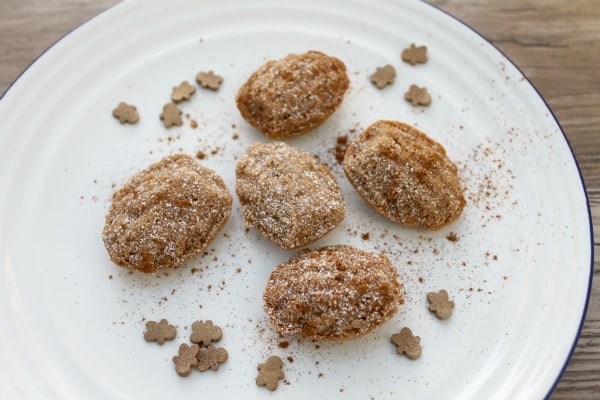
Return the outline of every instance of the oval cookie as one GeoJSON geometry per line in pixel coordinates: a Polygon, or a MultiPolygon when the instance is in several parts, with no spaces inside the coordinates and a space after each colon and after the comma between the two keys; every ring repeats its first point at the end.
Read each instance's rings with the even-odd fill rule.
{"type": "Polygon", "coordinates": [[[271,138],[285,138],[305,133],[317,127],[338,108],[349,85],[345,64],[338,59],[317,51],[309,51],[302,54],[291,54],[281,59],[269,61],[254,72],[239,90],[236,100],[238,109],[245,120],[271,138]]]}
{"type": "Polygon", "coordinates": [[[243,216],[247,226],[254,227],[262,234],[277,245],[285,249],[292,249],[315,241],[334,229],[344,219],[345,207],[340,187],[328,167],[311,155],[280,142],[266,144],[258,143],[249,147],[236,165],[236,192],[241,203],[243,216]]]}
{"type": "Polygon", "coordinates": [[[458,175],[456,166],[446,155],[445,149],[439,144],[417,129],[404,123],[393,121],[378,121],[371,125],[351,143],[346,152],[343,163],[345,174],[355,189],[378,213],[398,224],[428,228],[436,230],[456,220],[461,214],[466,203],[458,175]]]}
{"type": "Polygon", "coordinates": [[[121,188],[115,192],[107,214],[102,236],[103,241],[112,261],[120,266],[144,272],[153,272],[161,268],[174,268],[206,248],[226,222],[230,214],[232,206],[232,198],[220,176],[211,170],[200,165],[190,156],[180,154],[167,157],[136,174],[121,188]]]}
{"type": "Polygon", "coordinates": [[[272,324],[279,333],[286,335],[298,333],[310,339],[331,340],[349,339],[363,335],[377,328],[393,316],[404,301],[397,273],[385,256],[370,253],[345,245],[336,245],[313,250],[307,249],[303,250],[286,262],[276,267],[271,274],[263,295],[265,310],[272,324]]]}

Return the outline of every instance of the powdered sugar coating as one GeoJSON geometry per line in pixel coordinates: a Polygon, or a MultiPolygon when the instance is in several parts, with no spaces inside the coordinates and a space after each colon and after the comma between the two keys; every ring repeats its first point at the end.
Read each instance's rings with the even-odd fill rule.
{"type": "Polygon", "coordinates": [[[335,340],[348,339],[363,335],[380,326],[394,315],[404,300],[397,272],[385,256],[366,252],[347,245],[335,245],[312,250],[308,249],[303,250],[286,262],[276,267],[271,274],[263,295],[265,310],[271,322],[278,332],[284,335],[299,333],[307,338],[325,340],[335,340]]]}
{"type": "Polygon", "coordinates": [[[166,157],[135,175],[120,189],[114,193],[112,203],[108,211],[102,237],[112,261],[120,266],[144,272],[153,272],[160,268],[174,268],[206,248],[226,222],[231,212],[232,199],[221,177],[211,170],[198,164],[191,156],[181,154],[166,157]]]}
{"type": "Polygon", "coordinates": [[[345,64],[338,59],[317,51],[309,51],[302,54],[291,54],[279,60],[271,60],[255,71],[240,89],[236,99],[238,108],[246,121],[272,138],[285,138],[305,133],[317,127],[338,108],[349,85],[345,64]]]}
{"type": "Polygon", "coordinates": [[[397,121],[377,121],[360,134],[347,149],[343,163],[345,173],[354,188],[375,210],[385,217],[400,224],[427,228],[436,230],[452,222],[460,216],[466,203],[455,164],[447,157],[444,147],[413,127],[397,121]]]}
{"type": "Polygon", "coordinates": [[[250,146],[236,166],[236,192],[242,206],[242,212],[247,225],[255,228],[274,243],[282,248],[291,249],[310,243],[320,238],[335,228],[344,218],[345,208],[341,190],[334,176],[327,166],[310,154],[280,142],[267,143],[258,143],[250,146]]]}

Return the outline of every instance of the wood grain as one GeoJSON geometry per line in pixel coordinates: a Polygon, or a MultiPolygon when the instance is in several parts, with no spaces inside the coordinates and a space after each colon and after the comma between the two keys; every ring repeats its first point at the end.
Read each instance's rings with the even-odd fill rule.
{"type": "MultiPolygon", "coordinates": [[[[586,183],[596,233],[600,231],[600,135],[598,128],[600,123],[600,5],[597,0],[431,0],[430,2],[466,22],[494,44],[516,63],[537,88],[549,104],[560,122],[571,145],[586,183]]],[[[97,14],[117,3],[117,0],[3,0],[0,5],[0,94],[4,92],[10,84],[34,59],[66,33],[97,14]]],[[[574,354],[551,399],[600,399],[600,286],[596,283],[600,272],[600,260],[594,263],[595,284],[584,326],[574,354]]],[[[596,253],[600,248],[600,240],[594,239],[596,253]]]]}

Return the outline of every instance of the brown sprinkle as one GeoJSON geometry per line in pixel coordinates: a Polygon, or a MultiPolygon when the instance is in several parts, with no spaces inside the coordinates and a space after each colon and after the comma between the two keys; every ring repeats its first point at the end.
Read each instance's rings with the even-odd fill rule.
{"type": "Polygon", "coordinates": [[[139,120],[139,115],[135,106],[128,104],[124,102],[120,102],[118,106],[113,110],[112,115],[122,124],[128,123],[129,124],[136,124],[139,120]]]}
{"type": "Polygon", "coordinates": [[[453,309],[455,305],[454,301],[449,300],[448,294],[446,290],[443,289],[437,292],[431,292],[427,294],[427,299],[429,303],[428,311],[434,312],[437,318],[444,320],[449,318],[452,314],[453,309]]]}
{"type": "Polygon", "coordinates": [[[163,106],[163,111],[160,115],[160,119],[162,120],[165,127],[169,128],[173,126],[180,126],[184,123],[181,116],[183,112],[173,103],[168,103],[163,106]]]}
{"type": "Polygon", "coordinates": [[[399,355],[404,355],[411,360],[415,360],[419,358],[421,354],[422,350],[420,343],[420,336],[414,336],[412,332],[408,327],[403,327],[399,333],[393,334],[391,338],[391,342],[396,345],[397,349],[396,350],[399,355]]]}
{"type": "Polygon", "coordinates": [[[178,355],[173,357],[173,362],[174,362],[176,371],[180,376],[185,377],[189,375],[193,367],[196,367],[198,364],[198,359],[197,357],[200,349],[198,345],[194,344],[190,346],[185,343],[182,343],[179,348],[178,355]]]}
{"type": "Polygon", "coordinates": [[[205,321],[195,321],[192,325],[192,333],[189,340],[193,343],[196,343],[202,346],[209,346],[211,342],[215,342],[220,340],[222,336],[222,329],[218,326],[213,324],[211,320],[205,321]]]}
{"type": "Polygon", "coordinates": [[[388,64],[383,67],[377,67],[376,72],[371,75],[370,78],[371,82],[374,83],[377,88],[382,89],[389,85],[390,85],[394,82],[396,75],[396,71],[393,66],[388,64]]]}
{"type": "Polygon", "coordinates": [[[216,371],[219,369],[219,365],[223,363],[228,359],[228,355],[227,351],[223,348],[216,348],[211,344],[205,349],[200,349],[198,356],[198,363],[197,367],[200,372],[203,372],[209,369],[216,371]]]}
{"type": "Polygon", "coordinates": [[[217,91],[223,81],[223,79],[221,76],[214,74],[212,70],[206,72],[199,72],[196,76],[196,81],[201,87],[217,91]]]}
{"type": "Polygon", "coordinates": [[[412,84],[409,89],[404,95],[405,100],[410,102],[414,106],[429,106],[432,100],[430,95],[425,87],[420,87],[416,85],[412,84]]]}
{"type": "Polygon", "coordinates": [[[427,46],[416,46],[415,44],[411,44],[409,48],[404,49],[402,52],[402,60],[412,65],[416,65],[418,63],[426,63],[428,59],[427,56],[427,46]]]}
{"type": "Polygon", "coordinates": [[[173,87],[172,91],[171,98],[173,102],[178,103],[189,100],[196,91],[196,88],[186,81],[183,81],[179,86],[173,87]]]}
{"type": "Polygon", "coordinates": [[[158,323],[154,321],[148,321],[146,324],[146,331],[144,335],[144,339],[148,342],[156,342],[161,345],[168,340],[173,340],[176,336],[177,331],[175,326],[169,324],[166,319],[162,319],[158,323]]]}
{"type": "Polygon", "coordinates": [[[283,362],[280,357],[276,356],[270,356],[265,363],[259,364],[257,368],[259,373],[256,379],[256,384],[259,386],[266,386],[269,390],[273,391],[277,388],[278,384],[278,380],[286,378],[282,369],[283,367],[283,362]]]}

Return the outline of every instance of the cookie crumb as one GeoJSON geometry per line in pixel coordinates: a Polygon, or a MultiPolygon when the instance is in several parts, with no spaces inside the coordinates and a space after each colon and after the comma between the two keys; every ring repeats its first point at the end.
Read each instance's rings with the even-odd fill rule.
{"type": "Polygon", "coordinates": [[[173,126],[180,126],[184,123],[181,116],[183,112],[173,103],[168,103],[163,106],[163,111],[160,115],[160,118],[163,122],[165,128],[169,128],[173,126]]]}
{"type": "Polygon", "coordinates": [[[430,95],[425,87],[420,87],[412,83],[409,88],[409,89],[404,95],[405,100],[410,102],[414,106],[429,106],[432,100],[430,95]]]}
{"type": "Polygon", "coordinates": [[[396,76],[396,72],[395,68],[391,65],[388,64],[383,67],[377,67],[375,72],[370,77],[371,82],[374,83],[377,88],[382,89],[389,85],[391,85],[394,81],[396,76]]]}
{"type": "Polygon", "coordinates": [[[160,346],[166,341],[173,340],[176,336],[177,331],[175,326],[169,324],[166,319],[162,319],[158,323],[154,321],[148,321],[146,324],[146,331],[144,335],[144,339],[148,342],[157,342],[160,346]]]}
{"type": "Polygon", "coordinates": [[[206,156],[206,154],[202,151],[198,151],[196,154],[196,158],[200,159],[204,159],[206,156]]]}
{"type": "Polygon", "coordinates": [[[343,136],[339,136],[336,140],[336,145],[334,150],[335,152],[335,157],[337,162],[341,164],[343,162],[347,147],[348,147],[348,136],[344,135],[343,136]]]}
{"type": "Polygon", "coordinates": [[[201,87],[210,89],[215,91],[218,90],[223,80],[221,76],[214,74],[212,70],[206,72],[199,72],[196,76],[196,81],[201,87]]]}
{"type": "Polygon", "coordinates": [[[414,336],[412,332],[408,327],[403,327],[399,333],[393,334],[391,338],[391,342],[396,345],[397,349],[396,350],[399,355],[404,355],[411,360],[415,360],[419,358],[421,354],[422,350],[420,343],[420,336],[414,336]]]}
{"type": "Polygon", "coordinates": [[[457,242],[459,239],[456,233],[455,232],[451,232],[446,236],[447,240],[448,240],[452,242],[457,242]]]}
{"type": "Polygon", "coordinates": [[[428,59],[427,54],[427,46],[416,46],[413,42],[410,47],[403,50],[401,56],[403,61],[409,63],[414,66],[418,63],[426,63],[428,59]]]}
{"type": "Polygon", "coordinates": [[[278,381],[285,378],[285,375],[282,369],[283,367],[283,362],[280,357],[276,356],[270,356],[265,363],[259,364],[257,368],[259,373],[256,379],[256,384],[259,386],[266,386],[269,390],[274,391],[278,385],[278,381]]]}
{"type": "Polygon", "coordinates": [[[136,124],[139,120],[139,115],[137,109],[134,105],[130,105],[124,102],[120,102],[116,108],[112,112],[113,117],[119,120],[120,123],[123,124],[127,123],[130,124],[136,124]]]}
{"type": "MultiPolygon", "coordinates": [[[[429,303],[428,311],[434,312],[437,318],[444,320],[449,318],[452,314],[453,309],[455,305],[454,301],[450,300],[449,299],[447,291],[442,289],[437,292],[431,292],[427,294],[427,299],[429,303]]],[[[473,291],[473,287],[468,290],[473,291]]]]}

